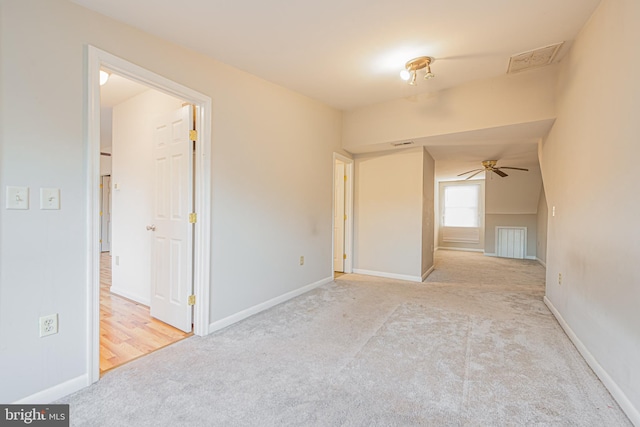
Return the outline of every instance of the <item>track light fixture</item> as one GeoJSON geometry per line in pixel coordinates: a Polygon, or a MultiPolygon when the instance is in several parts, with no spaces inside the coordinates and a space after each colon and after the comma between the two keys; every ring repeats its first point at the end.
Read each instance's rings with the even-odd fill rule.
{"type": "Polygon", "coordinates": [[[425,69],[425,80],[428,80],[436,76],[431,72],[430,65],[436,60],[432,57],[426,56],[422,56],[413,59],[409,61],[405,64],[405,69],[401,71],[400,75],[403,80],[408,81],[410,85],[416,85],[417,71],[420,70],[425,69]]]}

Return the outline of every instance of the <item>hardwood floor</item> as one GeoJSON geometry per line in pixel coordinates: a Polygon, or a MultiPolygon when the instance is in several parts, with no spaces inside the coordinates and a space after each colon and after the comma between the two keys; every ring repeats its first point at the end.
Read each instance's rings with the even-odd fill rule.
{"type": "Polygon", "coordinates": [[[184,332],[151,317],[148,307],[111,293],[111,256],[107,253],[101,253],[100,282],[100,375],[116,367],[192,335],[184,332]]]}

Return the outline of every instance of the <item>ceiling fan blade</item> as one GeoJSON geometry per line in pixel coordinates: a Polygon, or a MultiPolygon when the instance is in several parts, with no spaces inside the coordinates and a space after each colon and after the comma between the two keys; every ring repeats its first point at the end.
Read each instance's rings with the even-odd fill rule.
{"type": "Polygon", "coordinates": [[[529,170],[525,168],[509,167],[501,167],[496,169],[509,169],[516,170],[527,171],[529,170]]]}
{"type": "Polygon", "coordinates": [[[492,171],[502,177],[504,177],[509,176],[506,173],[501,171],[502,170],[496,169],[492,169],[492,171]]]}
{"type": "Polygon", "coordinates": [[[481,170],[478,170],[474,173],[468,177],[464,179],[467,180],[468,180],[472,178],[477,175],[483,171],[485,170],[483,169],[479,169],[481,170]]]}
{"type": "Polygon", "coordinates": [[[469,173],[478,171],[482,171],[485,169],[474,169],[476,170],[471,170],[457,175],[457,176],[461,176],[469,173]]]}

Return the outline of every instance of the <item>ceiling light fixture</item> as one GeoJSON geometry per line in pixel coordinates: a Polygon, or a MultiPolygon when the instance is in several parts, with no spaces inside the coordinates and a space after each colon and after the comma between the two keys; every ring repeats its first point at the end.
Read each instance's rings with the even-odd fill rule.
{"type": "Polygon", "coordinates": [[[100,81],[100,86],[105,85],[108,80],[110,76],[111,75],[107,72],[102,70],[100,70],[100,78],[99,83],[100,81]]]}
{"type": "Polygon", "coordinates": [[[416,85],[417,71],[420,70],[425,69],[425,80],[428,80],[436,76],[431,72],[430,65],[436,60],[432,57],[426,56],[422,56],[413,59],[409,61],[405,64],[405,69],[401,71],[400,76],[403,80],[408,81],[410,85],[416,85]]]}

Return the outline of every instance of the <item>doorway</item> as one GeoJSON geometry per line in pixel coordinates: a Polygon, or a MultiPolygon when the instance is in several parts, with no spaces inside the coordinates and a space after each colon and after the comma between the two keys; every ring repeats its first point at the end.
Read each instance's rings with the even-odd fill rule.
{"type": "Polygon", "coordinates": [[[187,303],[192,290],[192,253],[193,225],[188,220],[187,213],[193,211],[193,147],[189,132],[196,127],[192,106],[175,97],[165,94],[112,73],[101,87],[101,214],[100,347],[100,373],[105,372],[191,335],[192,329],[192,309],[187,303]]]}
{"type": "Polygon", "coordinates": [[[333,250],[333,264],[334,278],[344,274],[352,272],[353,242],[352,234],[353,226],[353,160],[334,152],[333,159],[333,250]]]}
{"type": "MultiPolygon", "coordinates": [[[[199,126],[197,134],[192,134],[195,155],[189,155],[193,160],[195,167],[195,174],[187,179],[193,182],[195,199],[195,205],[192,212],[183,212],[193,226],[193,238],[183,246],[191,249],[192,255],[188,262],[193,265],[192,272],[193,293],[188,299],[192,313],[193,333],[202,336],[209,332],[210,279],[210,206],[211,200],[210,177],[211,154],[210,150],[211,128],[211,98],[92,46],[88,46],[87,81],[87,183],[87,204],[87,262],[88,282],[87,297],[88,331],[87,364],[89,368],[88,383],[93,383],[99,379],[100,331],[100,208],[100,193],[99,189],[100,177],[100,91],[99,80],[100,68],[149,87],[163,93],[183,100],[195,106],[194,110],[199,126]]],[[[176,252],[175,246],[170,246],[169,250],[176,252]]],[[[112,181],[112,189],[116,189],[116,183],[112,181]]]]}

